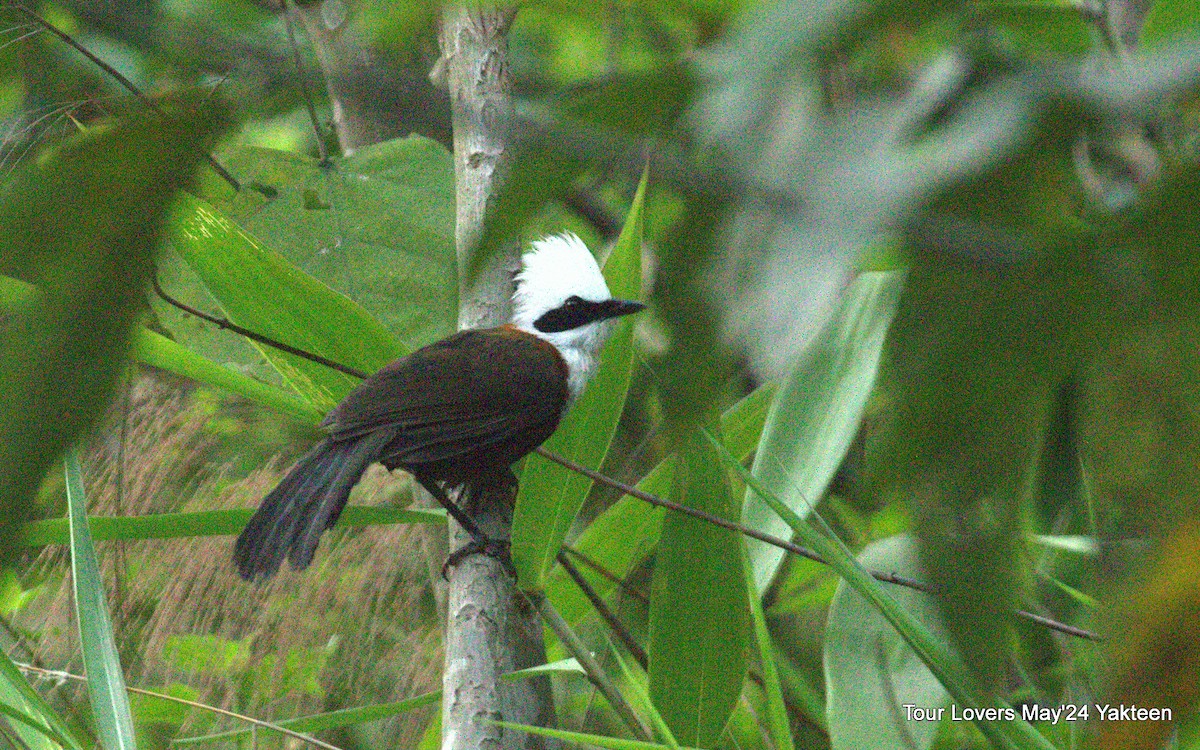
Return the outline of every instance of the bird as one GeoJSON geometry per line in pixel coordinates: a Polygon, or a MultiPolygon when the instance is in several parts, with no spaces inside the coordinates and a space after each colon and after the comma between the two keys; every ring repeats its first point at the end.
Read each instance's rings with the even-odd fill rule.
{"type": "Polygon", "coordinates": [[[482,491],[497,487],[510,492],[517,482],[510,466],[548,439],[597,368],[599,353],[615,319],[644,309],[641,302],[613,298],[594,257],[578,235],[563,233],[532,241],[514,278],[511,322],[497,327],[464,330],[398,358],[366,379],[329,412],[321,425],[327,433],[266,496],[236,541],[233,558],[241,577],[251,582],[273,577],[286,558],[293,569],[302,570],[311,564],[323,532],[335,524],[355,484],[371,463],[407,470],[473,538],[471,542],[447,561],[447,565],[477,551],[503,558],[504,542],[487,538],[465,510],[482,491]]]}

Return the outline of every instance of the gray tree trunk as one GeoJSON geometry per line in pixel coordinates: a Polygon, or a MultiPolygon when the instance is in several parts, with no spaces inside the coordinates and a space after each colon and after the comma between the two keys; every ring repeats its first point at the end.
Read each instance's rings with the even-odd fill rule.
{"type": "MultiPolygon", "coordinates": [[[[477,750],[481,748],[545,748],[542,738],[501,728],[488,721],[499,720],[544,726],[552,723],[553,712],[548,680],[500,681],[504,673],[545,662],[541,623],[498,560],[474,554],[451,571],[443,682],[443,750],[477,750]]],[[[494,180],[503,167],[506,148],[506,125],[512,110],[508,79],[506,34],[516,9],[462,7],[445,9],[440,40],[442,55],[438,72],[448,88],[451,99],[457,195],[456,241],[460,269],[467,268],[480,233],[494,180]]],[[[509,321],[512,273],[518,262],[518,247],[496,256],[474,280],[461,279],[459,328],[490,327],[509,321]]],[[[470,511],[483,531],[495,538],[510,538],[511,497],[486,497],[470,511]]],[[[450,547],[455,550],[470,540],[454,521],[450,521],[450,547]]]]}

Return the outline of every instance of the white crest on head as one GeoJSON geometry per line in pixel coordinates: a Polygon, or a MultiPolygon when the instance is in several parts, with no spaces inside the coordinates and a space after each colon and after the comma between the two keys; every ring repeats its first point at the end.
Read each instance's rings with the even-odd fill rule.
{"type": "Polygon", "coordinates": [[[520,273],[515,276],[516,286],[512,300],[513,313],[512,324],[519,329],[553,343],[567,364],[569,374],[568,383],[572,401],[580,394],[596,365],[597,356],[608,334],[609,321],[598,321],[563,331],[548,333],[540,331],[533,324],[548,312],[560,307],[573,296],[592,302],[601,302],[612,298],[599,266],[584,242],[572,232],[564,233],[532,241],[530,250],[523,255],[520,273]]]}

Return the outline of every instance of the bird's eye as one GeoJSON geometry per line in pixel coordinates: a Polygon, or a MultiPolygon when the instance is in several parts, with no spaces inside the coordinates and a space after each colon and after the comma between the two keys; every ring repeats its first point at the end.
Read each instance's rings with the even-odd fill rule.
{"type": "Polygon", "coordinates": [[[569,307],[578,305],[583,303],[583,299],[576,295],[573,295],[565,300],[564,305],[569,307]]]}

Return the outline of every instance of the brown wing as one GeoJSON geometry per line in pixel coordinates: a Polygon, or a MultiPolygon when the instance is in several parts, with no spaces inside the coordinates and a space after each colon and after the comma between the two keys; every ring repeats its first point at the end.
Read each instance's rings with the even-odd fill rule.
{"type": "Polygon", "coordinates": [[[423,348],[386,366],[355,389],[329,414],[324,423],[335,442],[378,430],[395,431],[395,436],[388,444],[381,459],[389,467],[438,463],[478,452],[506,466],[546,439],[556,427],[568,395],[565,364],[550,343],[506,326],[493,329],[464,331],[423,348]]]}

